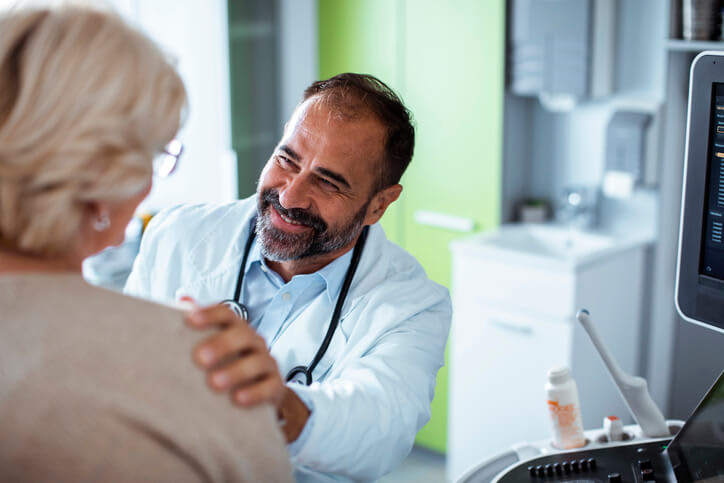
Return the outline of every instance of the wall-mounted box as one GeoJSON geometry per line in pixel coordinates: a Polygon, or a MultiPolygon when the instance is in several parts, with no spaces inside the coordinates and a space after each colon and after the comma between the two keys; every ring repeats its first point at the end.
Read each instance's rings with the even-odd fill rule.
{"type": "Polygon", "coordinates": [[[614,75],[615,32],[614,25],[616,1],[611,0],[511,0],[511,30],[509,50],[509,88],[514,94],[539,97],[544,105],[554,108],[570,108],[580,100],[608,95],[613,91],[614,75]]]}

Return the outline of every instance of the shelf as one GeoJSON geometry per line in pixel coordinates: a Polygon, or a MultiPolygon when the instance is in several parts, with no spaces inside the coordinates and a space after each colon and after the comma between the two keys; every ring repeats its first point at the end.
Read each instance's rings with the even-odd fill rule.
{"type": "Polygon", "coordinates": [[[719,50],[724,51],[724,41],[694,41],[679,39],[668,39],[666,43],[667,49],[671,51],[690,52],[699,52],[709,50],[719,50]]]}

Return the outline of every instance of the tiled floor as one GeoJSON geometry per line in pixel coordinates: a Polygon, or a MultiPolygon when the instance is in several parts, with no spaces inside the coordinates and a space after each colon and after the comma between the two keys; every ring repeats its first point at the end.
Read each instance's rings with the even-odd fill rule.
{"type": "Polygon", "coordinates": [[[379,483],[445,483],[445,459],[444,455],[419,447],[414,447],[410,454],[396,470],[379,480],[379,483]]]}

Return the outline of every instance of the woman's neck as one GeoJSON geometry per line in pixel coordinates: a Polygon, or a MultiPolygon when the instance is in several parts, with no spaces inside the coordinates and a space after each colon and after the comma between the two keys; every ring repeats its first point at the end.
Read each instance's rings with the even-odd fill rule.
{"type": "Polygon", "coordinates": [[[0,273],[27,273],[50,272],[75,272],[80,273],[82,270],[82,260],[67,256],[63,257],[47,258],[35,257],[15,252],[0,247],[0,273]]]}

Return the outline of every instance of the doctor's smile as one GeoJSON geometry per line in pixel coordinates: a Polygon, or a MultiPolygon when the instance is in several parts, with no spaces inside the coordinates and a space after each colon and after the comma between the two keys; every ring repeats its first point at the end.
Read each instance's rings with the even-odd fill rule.
{"type": "Polygon", "coordinates": [[[319,233],[324,233],[327,229],[327,224],[321,218],[310,213],[306,210],[299,208],[286,209],[279,203],[279,193],[275,190],[270,189],[261,194],[261,201],[262,205],[260,211],[262,217],[271,216],[274,225],[285,231],[298,233],[313,230],[319,233]]]}
{"type": "Polygon", "coordinates": [[[256,229],[260,237],[263,252],[268,259],[272,261],[293,260],[328,254],[343,248],[352,242],[359,234],[369,203],[365,203],[362,208],[348,221],[341,228],[333,229],[320,217],[310,213],[307,209],[297,208],[286,209],[280,204],[278,192],[274,189],[267,189],[259,195],[258,217],[256,229]]]}

